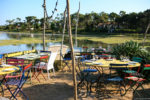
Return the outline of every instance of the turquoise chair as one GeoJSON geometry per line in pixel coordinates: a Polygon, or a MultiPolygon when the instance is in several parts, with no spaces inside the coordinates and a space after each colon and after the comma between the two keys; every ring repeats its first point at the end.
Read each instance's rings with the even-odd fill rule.
{"type": "MultiPolygon", "coordinates": [[[[140,71],[141,66],[139,66],[137,70],[138,71],[132,70],[125,70],[122,72],[129,74],[131,74],[136,73],[140,71]]],[[[132,60],[133,61],[137,62],[142,63],[142,60],[144,59],[137,57],[133,57],[132,60]]]]}

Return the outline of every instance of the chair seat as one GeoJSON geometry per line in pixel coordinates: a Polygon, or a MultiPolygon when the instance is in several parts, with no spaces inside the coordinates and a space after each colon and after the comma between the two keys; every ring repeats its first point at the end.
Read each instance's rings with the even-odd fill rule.
{"type": "Polygon", "coordinates": [[[85,79],[86,81],[94,83],[94,82],[98,81],[99,75],[95,74],[96,75],[91,74],[93,75],[89,75],[85,77],[85,79]]]}
{"type": "MultiPolygon", "coordinates": [[[[7,85],[14,85],[19,86],[20,82],[20,79],[10,79],[9,81],[4,84],[7,85]]],[[[22,80],[24,81],[21,81],[21,85],[22,84],[26,81],[22,80]]]]}
{"type": "Polygon", "coordinates": [[[64,58],[64,60],[71,60],[71,58],[64,58]]]}
{"type": "Polygon", "coordinates": [[[138,71],[130,70],[123,70],[124,73],[133,74],[131,73],[136,73],[138,71]]]}
{"type": "Polygon", "coordinates": [[[84,69],[83,72],[97,72],[97,69],[84,69]]]}
{"type": "Polygon", "coordinates": [[[145,79],[136,77],[135,76],[131,76],[129,77],[125,77],[125,78],[133,81],[137,81],[140,82],[145,81],[145,79]]]}
{"type": "Polygon", "coordinates": [[[17,78],[21,77],[21,75],[11,76],[12,75],[7,75],[5,76],[6,80],[8,78],[17,78]]]}
{"type": "Polygon", "coordinates": [[[112,77],[114,78],[109,78],[106,80],[111,81],[122,81],[124,80],[120,77],[112,77]]]}
{"type": "Polygon", "coordinates": [[[46,66],[47,63],[44,62],[40,62],[40,64],[38,63],[34,66],[32,67],[34,68],[38,68],[47,69],[46,66]]]}

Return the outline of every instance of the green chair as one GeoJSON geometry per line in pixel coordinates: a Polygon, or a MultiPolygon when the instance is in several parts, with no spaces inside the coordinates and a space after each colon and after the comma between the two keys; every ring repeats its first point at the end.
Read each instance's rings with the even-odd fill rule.
{"type": "Polygon", "coordinates": [[[131,74],[132,76],[125,77],[126,80],[131,81],[133,82],[131,83],[132,82],[127,82],[125,83],[130,83],[130,86],[127,90],[126,88],[126,93],[124,94],[126,94],[128,90],[132,89],[134,94],[135,93],[136,93],[140,96],[142,94],[138,93],[138,91],[137,90],[141,87],[144,92],[143,82],[144,83],[146,81],[150,80],[150,74],[149,76],[150,68],[150,64],[145,64],[143,68],[141,73],[136,72],[138,73],[133,73],[131,74]]]}
{"type": "MultiPolygon", "coordinates": [[[[139,66],[137,70],[133,70],[129,69],[130,70],[124,70],[123,72],[127,74],[131,74],[136,73],[140,71],[141,66],[139,66]]],[[[144,59],[137,57],[133,57],[132,60],[133,61],[137,62],[142,63],[142,60],[144,59]]]]}
{"type": "Polygon", "coordinates": [[[143,70],[142,69],[142,74],[143,74],[145,79],[148,81],[150,81],[150,73],[149,75],[150,71],[150,64],[145,64],[143,70]]]}

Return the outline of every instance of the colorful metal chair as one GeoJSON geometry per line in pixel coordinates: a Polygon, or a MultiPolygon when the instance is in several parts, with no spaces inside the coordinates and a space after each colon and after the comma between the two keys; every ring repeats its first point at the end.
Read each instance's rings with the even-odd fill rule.
{"type": "MultiPolygon", "coordinates": [[[[127,91],[126,92],[131,89],[133,90],[133,93],[137,93],[140,97],[140,95],[137,90],[137,89],[141,87],[143,89],[144,91],[144,89],[143,85],[144,81],[149,80],[149,75],[150,77],[149,73],[150,69],[150,64],[145,64],[143,68],[141,73],[135,72],[137,73],[133,73],[131,74],[132,76],[125,77],[125,78],[127,81],[132,81],[132,83],[131,83],[129,88],[125,90],[127,91]],[[136,86],[136,88],[133,87],[136,86]]],[[[130,82],[126,82],[128,83],[130,82]]]]}
{"type": "Polygon", "coordinates": [[[53,75],[55,75],[54,64],[55,58],[56,60],[57,52],[52,52],[50,56],[51,57],[45,56],[40,57],[40,62],[36,64],[33,68],[37,70],[38,71],[34,73],[33,76],[34,77],[40,82],[40,80],[38,78],[39,75],[41,74],[45,80],[46,80],[46,79],[43,74],[43,70],[47,70],[48,75],[48,79],[50,79],[50,77],[49,73],[50,69],[53,69],[53,75]]]}
{"type": "Polygon", "coordinates": [[[21,79],[18,79],[14,78],[7,81],[7,79],[5,85],[11,94],[12,96],[9,98],[12,99],[13,98],[17,100],[17,98],[16,97],[19,92],[23,94],[23,96],[27,99],[25,100],[29,100],[30,99],[26,96],[22,90],[23,85],[24,85],[29,77],[30,70],[32,66],[32,63],[29,64],[22,69],[23,70],[22,73],[21,79]],[[13,91],[11,90],[9,86],[16,86],[16,89],[13,91]]]}
{"type": "MultiPolygon", "coordinates": [[[[20,70],[21,72],[24,65],[24,59],[20,59],[10,58],[6,60],[6,63],[10,65],[13,65],[20,68],[20,70]]],[[[5,77],[6,79],[11,78],[20,78],[21,77],[21,73],[23,72],[19,73],[13,73],[13,75],[6,75],[5,77]]]]}
{"type": "Polygon", "coordinates": [[[118,84],[118,90],[115,91],[120,91],[120,95],[123,96],[124,95],[125,87],[124,78],[124,74],[122,72],[123,70],[127,70],[127,68],[128,64],[110,64],[110,68],[109,66],[110,71],[108,76],[102,76],[106,78],[104,78],[104,82],[106,85],[107,88],[107,84],[112,83],[116,84],[117,86],[118,84]]]}
{"type": "MultiPolygon", "coordinates": [[[[130,75],[134,73],[136,73],[140,71],[141,66],[139,66],[137,70],[133,70],[129,69],[130,70],[125,70],[122,72],[129,74],[130,75]]],[[[133,57],[132,60],[133,61],[137,62],[142,63],[142,60],[144,59],[137,57],[133,57]]]]}

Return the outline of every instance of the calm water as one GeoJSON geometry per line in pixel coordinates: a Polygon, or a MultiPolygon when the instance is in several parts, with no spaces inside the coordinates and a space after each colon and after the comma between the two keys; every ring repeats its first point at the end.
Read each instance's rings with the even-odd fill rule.
{"type": "MultiPolygon", "coordinates": [[[[0,54],[9,53],[14,52],[27,50],[31,50],[32,48],[33,47],[38,50],[42,50],[43,48],[42,44],[40,43],[36,44],[28,44],[14,45],[0,46],[0,54]]],[[[75,49],[75,51],[81,51],[81,47],[82,47],[86,46],[90,48],[102,46],[101,47],[107,48],[108,45],[103,43],[97,42],[93,42],[85,40],[81,41],[78,41],[78,48],[74,47],[75,49]]],[[[20,39],[24,37],[28,37],[31,35],[29,34],[19,34],[11,33],[13,34],[8,34],[5,32],[0,32],[0,40],[4,40],[15,39],[20,39]]],[[[59,42],[54,42],[56,43],[49,42],[51,43],[46,43],[46,50],[47,50],[49,46],[54,45],[61,45],[61,43],[59,42]]],[[[67,37],[64,42],[64,44],[69,46],[69,41],[67,37]]],[[[34,35],[34,37],[41,37],[42,39],[42,36],[38,34],[39,35],[34,35]]],[[[47,34],[46,39],[50,39],[50,36],[48,35],[47,34]]],[[[56,41],[58,39],[56,38],[60,36],[57,36],[55,38],[56,41]]]]}

